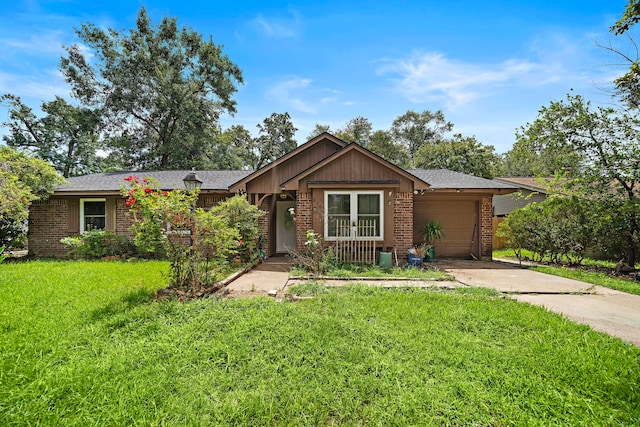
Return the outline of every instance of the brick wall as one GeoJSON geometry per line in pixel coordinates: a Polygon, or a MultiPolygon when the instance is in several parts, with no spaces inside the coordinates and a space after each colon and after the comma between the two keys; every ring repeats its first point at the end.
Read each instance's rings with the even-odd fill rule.
{"type": "Polygon", "coordinates": [[[492,218],[493,214],[492,205],[492,196],[483,196],[481,202],[480,234],[481,242],[480,249],[482,258],[492,259],[492,243],[493,237],[492,218]]]}
{"type": "Polygon", "coordinates": [[[133,238],[134,236],[130,229],[134,222],[133,214],[129,213],[129,208],[126,206],[124,198],[117,198],[116,201],[116,231],[115,229],[116,234],[121,235],[127,236],[129,238],[133,238]]]}
{"type": "Polygon", "coordinates": [[[29,210],[29,219],[28,242],[29,255],[43,257],[58,256],[64,256],[67,251],[66,247],[60,243],[61,239],[70,235],[69,230],[69,205],[67,200],[63,199],[50,199],[45,201],[37,201],[32,203],[29,210]]]}
{"type": "Polygon", "coordinates": [[[270,251],[270,241],[271,237],[269,233],[270,217],[270,203],[271,197],[265,197],[265,198],[260,205],[259,209],[264,212],[263,216],[259,218],[258,223],[262,234],[265,240],[264,239],[263,249],[267,255],[270,251]]]}
{"type": "Polygon", "coordinates": [[[306,234],[307,231],[313,229],[313,210],[312,193],[298,193],[296,203],[296,247],[299,252],[305,250],[306,234]]]}
{"type": "Polygon", "coordinates": [[[393,244],[397,252],[398,259],[405,259],[407,255],[409,247],[413,246],[413,194],[409,192],[396,192],[393,207],[393,244]]]}

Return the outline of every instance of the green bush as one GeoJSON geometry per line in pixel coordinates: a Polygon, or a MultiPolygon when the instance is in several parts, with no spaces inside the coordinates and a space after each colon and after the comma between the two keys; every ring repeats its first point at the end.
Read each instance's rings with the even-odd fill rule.
{"type": "Polygon", "coordinates": [[[131,256],[136,254],[136,247],[129,239],[124,236],[120,236],[111,231],[101,230],[98,229],[89,231],[77,236],[67,237],[60,240],[69,250],[67,255],[73,257],[85,259],[98,259],[106,257],[115,256],[121,257],[126,256],[131,256]]]}
{"type": "Polygon", "coordinates": [[[259,218],[263,216],[264,212],[260,210],[248,201],[246,195],[236,195],[221,202],[211,210],[214,216],[222,218],[229,228],[237,230],[239,237],[237,243],[237,255],[243,263],[254,263],[259,257],[258,244],[262,233],[258,223],[259,218]]]}
{"type": "Polygon", "coordinates": [[[598,216],[597,206],[591,201],[580,199],[576,197],[551,197],[542,202],[530,204],[513,212],[500,224],[497,235],[506,238],[510,247],[530,250],[533,254],[533,261],[540,261],[548,259],[555,263],[565,260],[571,264],[580,264],[588,252],[594,249],[597,244],[597,237],[593,230],[597,228],[598,216]]]}

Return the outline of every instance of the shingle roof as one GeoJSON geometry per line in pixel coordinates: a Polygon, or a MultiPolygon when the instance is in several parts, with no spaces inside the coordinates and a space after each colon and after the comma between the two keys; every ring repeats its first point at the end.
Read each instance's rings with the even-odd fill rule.
{"type": "Polygon", "coordinates": [[[533,191],[536,191],[547,194],[546,193],[550,184],[554,182],[554,177],[545,178],[525,177],[496,177],[495,179],[499,181],[504,182],[533,191]]]}
{"type": "MultiPolygon", "coordinates": [[[[94,174],[70,178],[56,190],[56,193],[75,192],[119,192],[121,186],[126,184],[125,178],[131,175],[139,176],[139,178],[152,177],[159,181],[161,188],[167,190],[184,188],[183,178],[191,171],[187,170],[172,171],[111,172],[94,174]]],[[[408,169],[407,172],[427,183],[434,189],[470,189],[515,189],[518,187],[499,181],[486,179],[443,169],[408,169]]],[[[195,171],[203,182],[202,191],[210,190],[227,191],[230,186],[249,175],[253,171],[237,170],[202,170],[195,171]]]]}
{"type": "Polygon", "coordinates": [[[465,174],[444,169],[409,169],[406,171],[428,183],[431,188],[436,189],[508,189],[512,190],[518,187],[502,182],[487,179],[465,174]]]}
{"type": "MultiPolygon", "coordinates": [[[[184,184],[183,180],[188,173],[193,172],[188,170],[178,170],[176,171],[151,171],[129,172],[113,172],[101,173],[69,178],[66,183],[59,187],[56,191],[57,193],[72,192],[100,192],[119,191],[122,185],[126,184],[125,178],[131,175],[137,176],[141,179],[151,177],[156,179],[160,184],[161,188],[165,190],[180,189],[184,188],[184,184]]],[[[202,171],[195,171],[200,179],[203,181],[202,190],[217,190],[226,191],[230,185],[250,174],[253,171],[235,170],[204,170],[202,171]]]]}

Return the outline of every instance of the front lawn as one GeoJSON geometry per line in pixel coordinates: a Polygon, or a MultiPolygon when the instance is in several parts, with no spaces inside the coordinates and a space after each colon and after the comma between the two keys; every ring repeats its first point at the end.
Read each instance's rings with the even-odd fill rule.
{"type": "MultiPolygon", "coordinates": [[[[329,267],[323,276],[329,278],[399,278],[423,280],[452,280],[452,277],[430,266],[424,267],[394,267],[386,269],[376,265],[344,264],[329,267]]],[[[291,269],[290,273],[291,277],[304,277],[308,276],[307,271],[294,265],[291,269]]]]}
{"type": "MultiPolygon", "coordinates": [[[[637,295],[640,295],[640,281],[633,280],[628,277],[622,277],[611,274],[615,269],[615,263],[606,261],[585,259],[582,266],[576,267],[549,264],[547,265],[531,266],[527,268],[544,273],[577,280],[596,285],[637,295]]],[[[493,258],[506,258],[517,259],[512,249],[504,249],[493,252],[493,258]]],[[[522,252],[525,256],[528,252],[522,252]]]]}
{"type": "Polygon", "coordinates": [[[351,286],[317,292],[314,299],[292,302],[267,299],[208,299],[186,302],[153,300],[154,291],[165,286],[166,262],[40,262],[0,264],[0,425],[357,425],[640,425],[640,349],[533,306],[518,303],[483,289],[448,291],[351,286]]]}

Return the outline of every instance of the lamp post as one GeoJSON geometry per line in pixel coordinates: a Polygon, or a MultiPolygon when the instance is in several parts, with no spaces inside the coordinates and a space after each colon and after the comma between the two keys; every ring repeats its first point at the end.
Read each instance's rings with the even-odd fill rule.
{"type": "Polygon", "coordinates": [[[191,192],[193,190],[197,188],[201,188],[203,182],[198,176],[195,171],[190,171],[187,175],[183,180],[187,192],[191,192]]]}
{"type": "MultiPolygon", "coordinates": [[[[201,188],[203,182],[198,176],[195,171],[192,171],[187,174],[183,180],[186,189],[189,193],[195,189],[201,188]]],[[[195,199],[191,207],[191,219],[190,217],[191,224],[190,237],[190,241],[191,251],[194,247],[194,222],[195,222],[193,217],[195,209],[196,203],[195,199]]]]}

